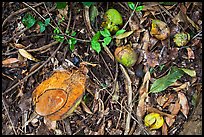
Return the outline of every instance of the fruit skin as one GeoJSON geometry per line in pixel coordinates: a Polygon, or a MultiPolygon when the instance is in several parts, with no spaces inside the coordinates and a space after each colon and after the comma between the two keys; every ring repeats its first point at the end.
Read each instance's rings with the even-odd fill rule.
{"type": "Polygon", "coordinates": [[[107,29],[112,33],[115,33],[118,29],[119,31],[119,27],[117,26],[121,26],[123,23],[122,17],[120,13],[115,9],[109,9],[104,15],[104,22],[102,23],[102,27],[106,28],[107,29]]]}
{"type": "Polygon", "coordinates": [[[190,39],[190,35],[188,33],[182,32],[180,33],[178,33],[175,35],[173,40],[178,47],[183,46],[184,46],[188,43],[190,39]]]}
{"type": "Polygon", "coordinates": [[[127,67],[131,67],[135,65],[136,61],[137,61],[138,55],[134,50],[134,49],[129,46],[119,46],[121,47],[117,47],[114,53],[116,60],[120,63],[127,67]]]}
{"type": "Polygon", "coordinates": [[[151,35],[155,37],[159,40],[165,40],[170,34],[170,30],[166,23],[160,20],[152,20],[152,27],[150,33],[151,35]]]}
{"type": "Polygon", "coordinates": [[[32,96],[34,105],[35,105],[35,109],[36,113],[47,118],[48,119],[52,121],[60,120],[65,118],[71,114],[80,103],[81,100],[83,96],[85,89],[86,75],[88,72],[86,69],[82,68],[78,69],[64,70],[56,70],[51,76],[51,77],[41,83],[33,92],[32,96]]]}

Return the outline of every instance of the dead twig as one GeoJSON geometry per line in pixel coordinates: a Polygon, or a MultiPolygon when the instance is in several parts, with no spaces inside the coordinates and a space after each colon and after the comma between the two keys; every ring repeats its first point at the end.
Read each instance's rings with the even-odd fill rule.
{"type": "Polygon", "coordinates": [[[17,133],[14,127],[14,125],[11,119],[8,111],[5,104],[4,97],[2,95],[2,98],[3,106],[5,110],[7,115],[10,122],[15,135],[17,135],[17,133]]]}
{"type": "Polygon", "coordinates": [[[161,111],[155,108],[148,106],[147,107],[147,111],[149,112],[153,112],[161,114],[161,115],[166,116],[173,119],[174,117],[175,119],[175,115],[169,114],[161,111]]]}
{"type": "Polygon", "coordinates": [[[52,46],[53,46],[59,43],[58,41],[53,41],[55,42],[50,43],[39,48],[33,49],[29,49],[26,51],[31,52],[42,51],[51,47],[52,46]]]}
{"type": "Polygon", "coordinates": [[[124,82],[128,85],[126,85],[128,92],[127,90],[128,102],[128,112],[126,120],[126,125],[124,135],[128,135],[128,134],[130,130],[130,124],[132,109],[133,105],[132,104],[132,87],[131,83],[132,83],[130,78],[127,72],[124,67],[120,64],[120,68],[123,73],[125,76],[126,82],[124,82]]]}

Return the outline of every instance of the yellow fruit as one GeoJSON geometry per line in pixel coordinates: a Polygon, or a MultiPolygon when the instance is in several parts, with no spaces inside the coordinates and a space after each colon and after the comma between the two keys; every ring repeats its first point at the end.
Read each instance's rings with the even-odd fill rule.
{"type": "Polygon", "coordinates": [[[146,115],[144,119],[145,126],[150,127],[150,130],[157,129],[159,129],[164,124],[164,120],[162,116],[160,114],[156,113],[151,113],[147,115],[146,115]]]}
{"type": "Polygon", "coordinates": [[[181,32],[183,33],[177,33],[174,37],[173,41],[174,41],[176,45],[180,47],[180,46],[184,46],[188,43],[190,39],[190,35],[187,33],[181,32]]]}

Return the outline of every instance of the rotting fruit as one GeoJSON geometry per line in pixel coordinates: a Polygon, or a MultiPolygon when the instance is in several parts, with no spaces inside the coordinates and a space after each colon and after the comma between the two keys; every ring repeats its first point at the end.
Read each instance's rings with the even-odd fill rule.
{"type": "Polygon", "coordinates": [[[81,100],[85,90],[86,74],[88,73],[88,69],[83,65],[80,65],[80,69],[72,68],[69,70],[62,69],[60,70],[55,70],[53,74],[48,79],[44,81],[34,90],[32,95],[33,101],[35,108],[36,113],[41,116],[43,116],[52,121],[60,120],[65,118],[71,114],[80,103],[81,100]]]}
{"type": "Polygon", "coordinates": [[[109,9],[104,15],[104,21],[102,23],[102,27],[106,28],[107,29],[112,33],[115,33],[118,29],[119,31],[119,25],[120,27],[123,23],[122,17],[120,13],[115,9],[109,9]]]}
{"type": "Polygon", "coordinates": [[[160,20],[152,20],[152,25],[151,29],[150,34],[155,37],[159,40],[165,40],[170,34],[170,30],[166,23],[160,20]]]}
{"type": "Polygon", "coordinates": [[[120,63],[127,67],[131,67],[135,65],[136,61],[137,61],[138,55],[134,50],[133,48],[132,48],[128,45],[124,46],[121,46],[117,47],[114,53],[116,60],[120,63]]]}
{"type": "Polygon", "coordinates": [[[180,46],[184,46],[188,43],[190,39],[190,35],[188,33],[182,32],[181,33],[177,33],[174,37],[173,41],[174,41],[176,45],[180,47],[180,46]]]}

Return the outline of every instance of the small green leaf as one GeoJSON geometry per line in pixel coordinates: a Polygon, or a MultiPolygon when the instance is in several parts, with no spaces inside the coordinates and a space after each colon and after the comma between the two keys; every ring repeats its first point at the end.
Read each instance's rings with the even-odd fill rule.
{"type": "Polygon", "coordinates": [[[69,47],[72,52],[73,52],[73,51],[75,47],[73,44],[71,45],[69,46],[71,47],[69,47]]]}
{"type": "Polygon", "coordinates": [[[122,29],[120,30],[118,30],[115,35],[117,36],[124,33],[126,30],[122,29]]]}
{"type": "Polygon", "coordinates": [[[137,12],[143,10],[144,8],[144,6],[138,6],[136,9],[137,12]]]}
{"type": "Polygon", "coordinates": [[[99,40],[97,39],[99,39],[101,34],[100,34],[99,30],[92,38],[92,40],[97,41],[99,40]]]}
{"type": "Polygon", "coordinates": [[[72,37],[76,36],[76,32],[74,30],[71,35],[72,37]]]}
{"type": "Polygon", "coordinates": [[[197,76],[196,75],[196,71],[194,70],[187,69],[183,68],[180,68],[180,69],[190,76],[193,77],[197,76]]]}
{"type": "Polygon", "coordinates": [[[92,7],[91,5],[90,12],[90,20],[93,24],[94,22],[96,17],[99,15],[97,7],[93,5],[92,7]]]}
{"type": "Polygon", "coordinates": [[[129,5],[130,9],[134,10],[135,4],[132,2],[128,2],[128,7],[129,5]]]}
{"type": "Polygon", "coordinates": [[[45,26],[49,25],[50,21],[50,18],[46,18],[48,19],[45,19],[45,26]]]}
{"type": "Polygon", "coordinates": [[[43,24],[40,20],[38,23],[38,24],[40,27],[40,32],[43,33],[41,32],[45,31],[45,27],[44,22],[43,24]]]}
{"type": "Polygon", "coordinates": [[[22,22],[27,28],[31,28],[35,23],[36,21],[34,17],[30,14],[27,14],[23,17],[22,22]]]}
{"type": "Polygon", "coordinates": [[[99,32],[101,33],[101,35],[105,37],[107,37],[111,36],[111,35],[108,29],[104,28],[104,30],[99,32]]]}
{"type": "Polygon", "coordinates": [[[77,42],[78,41],[74,38],[70,38],[68,41],[68,43],[70,46],[70,50],[73,51],[74,50],[74,46],[77,42]]]}
{"type": "Polygon", "coordinates": [[[60,32],[59,28],[57,26],[54,30],[54,34],[59,34],[60,32]]]}
{"type": "Polygon", "coordinates": [[[149,92],[152,93],[157,93],[163,91],[169,86],[175,82],[183,76],[184,72],[180,69],[176,67],[172,67],[169,73],[166,75],[156,80],[152,85],[149,92]]]}
{"type": "Polygon", "coordinates": [[[97,52],[99,55],[100,50],[101,52],[101,47],[99,42],[94,40],[92,40],[91,43],[91,48],[97,52]]]}
{"type": "Polygon", "coordinates": [[[59,35],[56,35],[52,37],[57,41],[62,42],[64,41],[64,37],[59,35]]]}
{"type": "Polygon", "coordinates": [[[64,9],[66,6],[66,2],[56,2],[57,5],[56,6],[57,9],[64,9]]]}
{"type": "Polygon", "coordinates": [[[110,41],[111,43],[112,38],[111,37],[107,37],[105,38],[104,39],[104,43],[105,45],[109,45],[110,41]]]}
{"type": "Polygon", "coordinates": [[[93,4],[95,3],[93,2],[82,2],[84,6],[88,6],[89,7],[93,4]]]}

